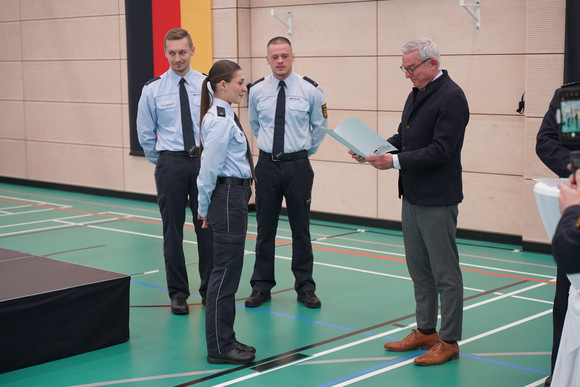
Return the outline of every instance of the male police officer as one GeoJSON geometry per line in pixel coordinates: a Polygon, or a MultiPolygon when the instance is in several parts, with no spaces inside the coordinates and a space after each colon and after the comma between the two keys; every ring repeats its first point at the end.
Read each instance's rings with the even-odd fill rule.
{"type": "Polygon", "coordinates": [[[322,305],[315,293],[315,283],[312,277],[313,265],[313,256],[309,226],[311,195],[314,175],[308,156],[314,154],[325,136],[321,128],[326,126],[327,118],[326,104],[321,88],[313,81],[306,77],[302,77],[292,71],[293,55],[290,41],[283,37],[275,37],[267,45],[267,61],[272,70],[272,74],[255,82],[250,89],[249,100],[249,117],[252,130],[257,139],[257,146],[260,152],[256,170],[256,201],[258,232],[256,244],[256,260],[253,275],[251,279],[252,293],[245,303],[246,307],[256,307],[271,298],[270,289],[275,286],[274,264],[275,237],[283,197],[285,198],[292,235],[292,270],[295,277],[295,289],[298,295],[297,300],[310,308],[318,308],[322,305]]]}
{"type": "Polygon", "coordinates": [[[171,309],[174,314],[188,314],[189,310],[186,301],[190,294],[187,271],[183,249],[183,230],[188,202],[193,215],[199,258],[199,270],[201,281],[199,291],[204,304],[208,281],[213,265],[213,236],[211,228],[201,229],[202,221],[197,219],[197,200],[198,192],[196,182],[200,167],[199,150],[199,119],[201,86],[205,76],[190,68],[190,62],[195,50],[191,37],[186,30],[178,28],[167,32],[164,42],[165,54],[171,68],[159,77],[153,79],[144,86],[138,108],[137,130],[140,143],[148,160],[156,165],[155,174],[157,197],[163,224],[164,250],[167,283],[171,305],[171,309]]]}

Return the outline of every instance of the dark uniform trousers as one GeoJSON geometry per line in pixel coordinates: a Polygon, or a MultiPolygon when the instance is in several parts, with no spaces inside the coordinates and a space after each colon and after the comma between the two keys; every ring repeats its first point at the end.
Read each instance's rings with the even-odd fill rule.
{"type": "Polygon", "coordinates": [[[202,297],[206,298],[209,276],[213,266],[213,238],[211,228],[201,229],[202,221],[197,219],[198,193],[196,182],[200,166],[200,159],[190,157],[184,152],[161,152],[156,163],[155,174],[155,179],[157,190],[157,199],[163,223],[163,246],[168,289],[170,298],[180,297],[187,298],[190,294],[186,263],[183,248],[183,232],[188,201],[192,213],[197,242],[200,282],[199,292],[202,297]]]}
{"type": "Polygon", "coordinates": [[[206,329],[207,351],[210,356],[217,356],[228,352],[234,349],[236,339],[233,327],[235,316],[235,293],[237,292],[241,276],[243,264],[245,243],[248,221],[248,203],[251,196],[251,187],[226,184],[217,184],[213,192],[208,212],[208,218],[213,229],[214,241],[214,265],[210,276],[206,304],[206,329]]]}
{"type": "Polygon", "coordinates": [[[285,198],[292,235],[292,261],[291,268],[295,278],[295,290],[299,293],[306,291],[315,290],[315,283],[312,277],[313,267],[313,256],[309,226],[310,222],[310,213],[311,195],[314,177],[314,173],[308,158],[283,161],[274,161],[270,158],[260,156],[255,170],[256,176],[256,202],[258,230],[258,235],[256,243],[256,261],[251,281],[252,289],[263,292],[268,291],[276,284],[274,271],[275,239],[283,197],[285,198]]]}

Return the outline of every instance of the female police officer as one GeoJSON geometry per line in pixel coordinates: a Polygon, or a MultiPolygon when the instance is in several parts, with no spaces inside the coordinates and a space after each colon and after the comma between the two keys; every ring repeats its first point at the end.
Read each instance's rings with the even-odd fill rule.
{"type": "Polygon", "coordinates": [[[247,230],[248,202],[250,198],[253,166],[248,141],[230,104],[240,103],[246,90],[243,72],[238,64],[227,60],[221,60],[214,64],[203,84],[200,116],[202,121],[200,126],[202,143],[201,167],[197,181],[198,187],[198,218],[203,220],[203,228],[208,227],[211,221],[214,235],[214,266],[209,279],[206,301],[206,337],[208,353],[207,360],[213,364],[245,364],[254,360],[255,348],[238,342],[233,327],[235,315],[235,296],[240,280],[243,262],[245,239],[247,230]]]}

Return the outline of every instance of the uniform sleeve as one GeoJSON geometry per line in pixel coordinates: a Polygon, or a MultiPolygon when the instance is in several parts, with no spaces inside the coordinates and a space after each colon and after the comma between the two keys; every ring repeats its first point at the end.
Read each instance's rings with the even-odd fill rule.
{"type": "Polygon", "coordinates": [[[229,129],[228,120],[224,117],[217,117],[210,115],[205,115],[202,125],[202,135],[203,147],[200,171],[197,179],[198,193],[198,213],[203,217],[207,217],[208,209],[211,202],[211,197],[216,185],[217,179],[223,168],[226,158],[228,145],[231,135],[229,129]]]}
{"type": "Polygon", "coordinates": [[[249,92],[248,105],[249,120],[252,132],[257,139],[260,127],[258,111],[257,110],[257,98],[255,98],[256,93],[252,87],[249,92]]]}
{"type": "Polygon", "coordinates": [[[556,229],[552,242],[552,253],[557,264],[559,270],[567,274],[580,273],[580,227],[578,227],[580,223],[580,206],[571,206],[564,211],[556,229]]]}
{"type": "Polygon", "coordinates": [[[157,127],[156,128],[157,117],[154,98],[150,88],[146,86],[143,88],[141,97],[138,104],[137,121],[137,133],[140,144],[144,151],[146,157],[151,163],[155,164],[158,157],[158,153],[155,149],[157,139],[156,135],[157,127]]]}
{"type": "Polygon", "coordinates": [[[563,146],[560,141],[559,132],[559,127],[556,121],[556,112],[558,108],[558,89],[555,93],[547,111],[544,117],[536,139],[536,153],[543,163],[551,170],[560,177],[568,177],[571,172],[567,168],[567,164],[569,163],[570,153],[569,149],[563,146]]]}
{"type": "Polygon", "coordinates": [[[321,87],[316,87],[312,98],[311,99],[310,124],[312,129],[311,138],[312,138],[311,147],[309,151],[309,156],[314,154],[318,149],[326,134],[322,128],[327,128],[327,111],[326,102],[321,87]]]}

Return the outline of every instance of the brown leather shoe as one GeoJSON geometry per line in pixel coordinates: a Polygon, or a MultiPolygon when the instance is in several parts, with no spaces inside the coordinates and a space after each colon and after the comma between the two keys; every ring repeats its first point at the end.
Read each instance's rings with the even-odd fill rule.
{"type": "Polygon", "coordinates": [[[410,334],[403,339],[399,341],[391,342],[385,344],[384,347],[387,350],[400,352],[405,351],[409,351],[417,349],[429,349],[438,342],[439,338],[437,333],[429,335],[422,334],[419,330],[413,329],[410,334]]]}
{"type": "Polygon", "coordinates": [[[459,355],[459,347],[457,343],[453,344],[449,344],[441,340],[439,340],[429,351],[419,357],[415,358],[414,363],[418,365],[426,366],[442,364],[450,360],[458,359],[459,355]]]}

